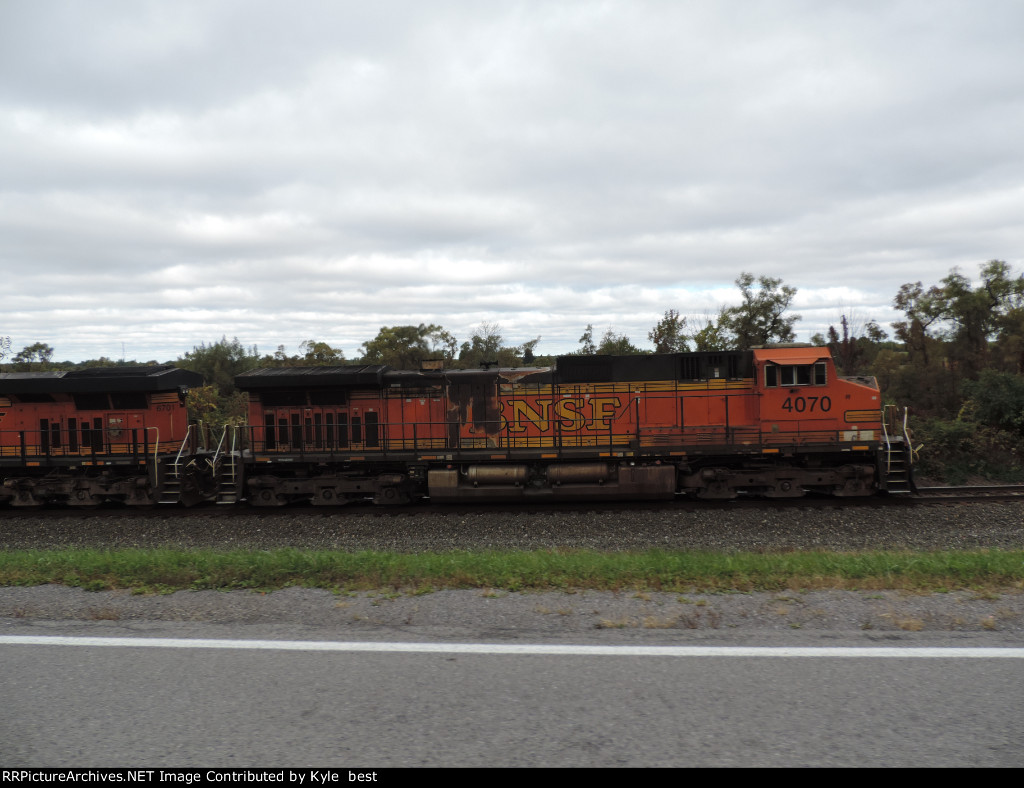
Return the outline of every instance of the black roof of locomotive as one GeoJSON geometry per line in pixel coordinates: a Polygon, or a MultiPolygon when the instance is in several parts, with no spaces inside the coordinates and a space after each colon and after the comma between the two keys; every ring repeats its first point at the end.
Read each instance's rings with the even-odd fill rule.
{"type": "Polygon", "coordinates": [[[167,391],[204,385],[201,374],[168,365],[145,366],[100,367],[61,371],[0,373],[0,394],[112,392],[167,391]]]}
{"type": "Polygon", "coordinates": [[[752,373],[753,352],[748,350],[736,351],[721,351],[660,354],[618,355],[575,355],[558,357],[554,375],[556,383],[623,382],[657,380],[693,380],[726,377],[749,377],[752,373]]]}
{"type": "Polygon", "coordinates": [[[391,368],[385,365],[348,365],[338,366],[281,367],[255,369],[241,374],[235,377],[235,387],[241,390],[276,389],[295,387],[381,386],[383,373],[391,368]]]}
{"type": "Polygon", "coordinates": [[[261,368],[237,375],[234,382],[238,389],[251,391],[314,388],[358,387],[376,388],[391,387],[412,388],[441,385],[445,380],[454,383],[469,383],[476,380],[499,380],[520,384],[542,384],[668,380],[694,380],[724,377],[748,377],[752,375],[752,350],[662,354],[620,355],[571,355],[558,357],[554,367],[501,368],[493,366],[470,369],[426,370],[398,370],[386,365],[358,365],[261,368]]]}

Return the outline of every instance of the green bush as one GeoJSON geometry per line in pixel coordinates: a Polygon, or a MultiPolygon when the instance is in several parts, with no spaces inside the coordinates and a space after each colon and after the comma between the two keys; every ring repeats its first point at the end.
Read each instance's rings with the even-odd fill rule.
{"type": "Polygon", "coordinates": [[[949,420],[939,419],[912,419],[911,424],[914,446],[922,446],[916,469],[917,475],[951,484],[963,484],[974,478],[1006,483],[1024,482],[1024,468],[1021,463],[1024,456],[1024,436],[964,419],[949,420]]]}
{"type": "Polygon", "coordinates": [[[976,381],[965,381],[962,387],[966,400],[961,412],[972,420],[981,424],[1024,436],[1024,377],[1016,374],[985,369],[976,381]]]}

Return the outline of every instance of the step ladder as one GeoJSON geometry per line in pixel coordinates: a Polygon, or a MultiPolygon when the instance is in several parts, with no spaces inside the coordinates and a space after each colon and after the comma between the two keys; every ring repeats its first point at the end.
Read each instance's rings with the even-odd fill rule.
{"type": "Polygon", "coordinates": [[[218,481],[216,499],[217,504],[235,504],[240,498],[240,473],[241,469],[240,454],[238,447],[238,426],[226,426],[213,459],[213,467],[218,481]],[[231,436],[231,444],[228,450],[224,451],[225,438],[230,430],[231,436]]]}
{"type": "Polygon", "coordinates": [[[901,443],[893,443],[887,449],[885,483],[886,490],[891,494],[907,494],[915,492],[910,466],[906,461],[906,453],[901,443]]]}
{"type": "Polygon", "coordinates": [[[157,470],[163,472],[163,477],[158,504],[166,504],[175,505],[180,503],[181,485],[181,472],[190,457],[190,453],[186,451],[190,444],[194,425],[189,425],[185,437],[173,462],[157,470]]]}
{"type": "Polygon", "coordinates": [[[912,465],[913,451],[907,425],[907,411],[904,407],[901,420],[896,406],[887,406],[885,416],[882,422],[884,441],[884,470],[883,488],[891,494],[911,494],[916,492],[913,476],[913,469],[912,465]]]}

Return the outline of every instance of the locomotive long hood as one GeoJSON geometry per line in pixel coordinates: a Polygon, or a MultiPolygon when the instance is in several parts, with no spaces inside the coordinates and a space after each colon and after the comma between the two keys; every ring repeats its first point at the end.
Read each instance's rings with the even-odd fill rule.
{"type": "Polygon", "coordinates": [[[94,368],[68,371],[0,373],[0,394],[10,394],[114,392],[169,391],[203,386],[203,379],[200,374],[168,365],[153,366],[94,368]]]}
{"type": "Polygon", "coordinates": [[[243,390],[276,389],[289,387],[316,386],[369,386],[380,387],[383,373],[392,368],[386,365],[350,365],[346,366],[324,366],[263,368],[249,371],[236,376],[235,381],[236,388],[243,390]]]}

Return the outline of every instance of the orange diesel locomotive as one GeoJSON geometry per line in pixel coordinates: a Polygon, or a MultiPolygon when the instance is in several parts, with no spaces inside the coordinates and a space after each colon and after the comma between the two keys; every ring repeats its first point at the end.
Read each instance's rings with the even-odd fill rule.
{"type": "Polygon", "coordinates": [[[912,491],[909,438],[893,407],[884,411],[874,378],[839,378],[827,348],[790,346],[741,351],[632,356],[562,356],[552,368],[397,371],[385,366],[359,366],[259,369],[237,376],[236,385],[250,396],[250,424],[233,441],[238,447],[221,488],[235,491],[221,500],[244,498],[257,505],[279,505],[298,500],[330,505],[370,498],[379,503],[402,503],[426,496],[435,501],[494,500],[668,499],[683,493],[704,499],[728,499],[742,494],[791,498],[811,491],[843,496],[912,491]]]}
{"type": "Polygon", "coordinates": [[[0,499],[22,507],[54,502],[85,506],[112,500],[139,505],[153,504],[159,501],[193,503],[210,498],[212,467],[201,462],[195,442],[196,429],[188,424],[184,398],[189,387],[202,385],[201,375],[169,366],[130,366],[52,372],[0,373],[0,499]]]}

